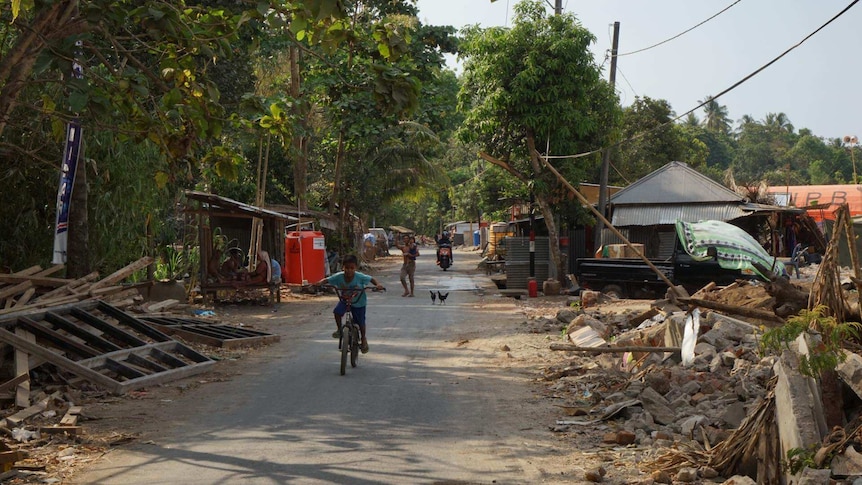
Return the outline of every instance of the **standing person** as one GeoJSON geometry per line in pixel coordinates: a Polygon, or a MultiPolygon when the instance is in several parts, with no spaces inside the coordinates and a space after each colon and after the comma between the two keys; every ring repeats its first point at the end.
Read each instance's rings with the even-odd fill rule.
{"type": "MultiPolygon", "coordinates": [[[[385,289],[382,285],[369,275],[356,271],[358,263],[356,255],[348,255],[343,258],[342,267],[343,271],[322,279],[314,284],[319,285],[329,284],[344,289],[360,289],[370,282],[379,290],[385,289]]],[[[369,349],[366,336],[366,310],[367,298],[364,291],[358,291],[351,303],[351,313],[354,320],[360,327],[361,339],[360,349],[362,353],[367,353],[369,349]]],[[[337,329],[332,335],[333,338],[341,338],[342,318],[346,311],[346,304],[340,299],[333,311],[337,329]]]]}
{"type": "Polygon", "coordinates": [[[403,238],[403,244],[395,244],[402,252],[403,262],[400,274],[400,280],[404,289],[403,297],[413,297],[415,285],[414,277],[415,273],[416,259],[419,255],[418,247],[415,242],[416,239],[406,234],[403,238]],[[409,288],[408,286],[409,279],[409,288]]]}

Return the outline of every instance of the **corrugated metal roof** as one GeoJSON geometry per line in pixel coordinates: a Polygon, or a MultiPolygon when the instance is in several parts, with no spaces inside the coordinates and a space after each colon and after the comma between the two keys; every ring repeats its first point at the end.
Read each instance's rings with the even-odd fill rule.
{"type": "Polygon", "coordinates": [[[745,211],[740,204],[717,203],[705,204],[661,204],[647,205],[615,206],[611,223],[615,226],[643,226],[675,224],[678,219],[687,222],[696,222],[702,220],[714,220],[727,221],[748,215],[750,211],[745,211]]]}
{"type": "Polygon", "coordinates": [[[283,214],[247,204],[242,203],[235,200],[213,194],[190,190],[185,192],[187,198],[201,202],[206,205],[211,209],[219,209],[227,213],[239,214],[264,218],[272,218],[291,221],[297,220],[296,218],[283,214]]]}
{"type": "Polygon", "coordinates": [[[683,162],[674,161],[647,175],[611,197],[610,202],[615,205],[634,204],[655,204],[727,202],[743,202],[743,197],[691,168],[683,162]]]}

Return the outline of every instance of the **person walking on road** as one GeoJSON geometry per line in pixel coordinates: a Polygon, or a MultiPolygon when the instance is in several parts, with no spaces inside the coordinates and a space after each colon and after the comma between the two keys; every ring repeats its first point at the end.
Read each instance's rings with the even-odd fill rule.
{"type": "Polygon", "coordinates": [[[419,255],[419,251],[414,238],[408,235],[405,235],[401,244],[396,243],[396,245],[402,252],[403,262],[400,274],[400,280],[404,290],[402,297],[414,297],[415,282],[414,279],[416,263],[416,259],[419,255]]]}

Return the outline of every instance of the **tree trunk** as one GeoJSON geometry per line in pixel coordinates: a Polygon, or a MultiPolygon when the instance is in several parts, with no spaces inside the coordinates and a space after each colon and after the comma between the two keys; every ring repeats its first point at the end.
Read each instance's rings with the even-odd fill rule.
{"type": "Polygon", "coordinates": [[[293,111],[298,125],[293,131],[291,146],[292,146],[291,154],[294,160],[293,174],[294,178],[294,194],[296,198],[298,209],[303,210],[307,209],[307,161],[303,147],[304,143],[304,137],[305,119],[302,115],[301,102],[301,80],[299,50],[295,45],[290,47],[290,94],[293,99],[293,111]]]}
{"type": "MultiPolygon", "coordinates": [[[[22,35],[17,39],[15,44],[0,61],[0,83],[3,87],[0,91],[0,137],[4,131],[22,89],[27,86],[30,75],[38,57],[47,45],[47,40],[55,37],[59,33],[70,35],[75,33],[66,28],[77,8],[78,0],[67,0],[53,5],[37,13],[35,19],[25,28],[21,29],[22,35]]],[[[24,18],[18,17],[22,22],[24,18]]]]}
{"type": "Polygon", "coordinates": [[[84,150],[81,149],[70,202],[68,247],[67,252],[67,278],[77,279],[91,272],[88,223],[88,197],[87,166],[84,156],[84,150]]]}
{"type": "Polygon", "coordinates": [[[338,202],[338,198],[340,195],[340,187],[343,168],[344,146],[344,130],[342,129],[340,133],[336,152],[334,173],[333,176],[333,184],[332,193],[329,202],[329,214],[336,215],[336,205],[338,202]]]}
{"type": "Polygon", "coordinates": [[[542,213],[549,235],[550,254],[556,271],[557,279],[561,284],[566,285],[567,281],[565,277],[566,273],[566,269],[563,264],[562,254],[559,245],[559,236],[553,212],[548,201],[542,196],[537,195],[536,200],[542,213]]]}

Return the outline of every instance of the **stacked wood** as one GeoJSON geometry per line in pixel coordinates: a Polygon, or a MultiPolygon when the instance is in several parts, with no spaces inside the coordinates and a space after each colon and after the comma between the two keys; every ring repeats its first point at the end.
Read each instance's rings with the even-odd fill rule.
{"type": "Polygon", "coordinates": [[[50,276],[64,269],[64,265],[57,265],[44,269],[40,266],[35,266],[9,274],[0,274],[0,319],[9,314],[62,305],[93,299],[99,299],[120,306],[132,305],[139,296],[137,289],[129,289],[119,284],[124,279],[153,262],[152,257],[144,257],[99,280],[99,272],[94,272],[77,279],[58,278],[50,276]]]}

